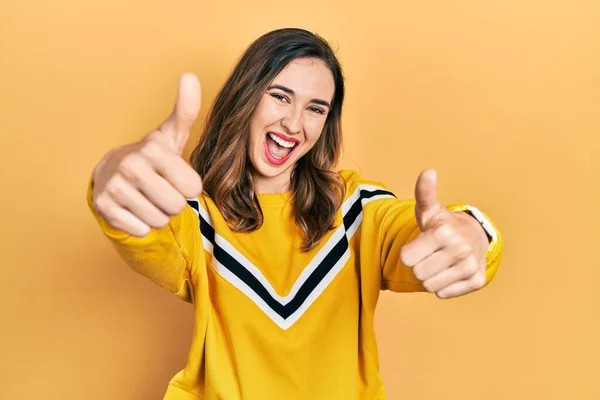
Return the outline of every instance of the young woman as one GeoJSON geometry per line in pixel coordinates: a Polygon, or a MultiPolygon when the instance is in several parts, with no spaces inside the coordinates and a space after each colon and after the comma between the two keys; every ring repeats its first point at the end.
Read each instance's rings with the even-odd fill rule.
{"type": "Polygon", "coordinates": [[[187,366],[171,380],[164,399],[289,399],[385,399],[379,368],[373,318],[380,289],[399,292],[428,291],[446,299],[478,290],[492,279],[500,262],[502,238],[489,220],[475,208],[464,204],[443,206],[436,200],[436,171],[427,169],[417,179],[414,200],[399,200],[382,183],[365,180],[352,171],[335,171],[341,147],[341,114],[345,86],[339,62],[324,39],[301,29],[280,29],[262,36],[249,47],[218,94],[207,119],[205,129],[191,157],[191,166],[180,156],[200,107],[200,85],[192,74],[183,74],[173,114],[157,129],[137,142],[111,150],[95,167],[88,190],[88,203],[101,228],[130,267],[195,306],[195,328],[187,366]]]}

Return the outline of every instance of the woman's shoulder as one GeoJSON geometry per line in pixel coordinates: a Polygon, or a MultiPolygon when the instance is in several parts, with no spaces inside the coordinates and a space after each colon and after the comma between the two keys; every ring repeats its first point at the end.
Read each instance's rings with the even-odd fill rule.
{"type": "Polygon", "coordinates": [[[390,190],[383,182],[366,178],[361,175],[358,171],[349,169],[342,169],[338,171],[338,172],[345,182],[347,195],[350,194],[358,189],[373,190],[381,190],[390,192],[390,190]]]}
{"type": "Polygon", "coordinates": [[[356,213],[359,208],[364,212],[365,217],[369,216],[367,219],[371,221],[380,221],[391,212],[395,212],[404,210],[407,204],[411,204],[412,200],[400,197],[394,192],[387,185],[380,181],[365,178],[358,172],[354,170],[341,170],[337,172],[342,176],[346,183],[346,191],[344,203],[341,209],[346,210],[354,209],[356,213]]]}

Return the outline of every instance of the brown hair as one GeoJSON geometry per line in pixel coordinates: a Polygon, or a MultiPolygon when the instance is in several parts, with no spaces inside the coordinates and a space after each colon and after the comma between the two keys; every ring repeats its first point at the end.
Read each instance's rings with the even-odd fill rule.
{"type": "Polygon", "coordinates": [[[304,238],[302,250],[306,251],[314,248],[326,232],[334,228],[334,220],[345,194],[345,185],[341,176],[332,170],[339,158],[342,143],[341,124],[341,114],[344,95],[344,83],[342,69],[333,51],[326,41],[317,35],[305,30],[289,28],[272,31],[260,37],[247,48],[217,96],[207,117],[204,132],[191,156],[191,164],[202,177],[204,190],[214,201],[224,218],[234,231],[248,232],[257,229],[262,225],[263,215],[254,190],[251,172],[252,166],[248,154],[249,131],[250,121],[262,96],[276,76],[293,60],[299,58],[308,58],[322,60],[332,72],[335,85],[334,97],[321,136],[315,144],[297,163],[291,175],[292,199],[296,224],[302,231],[304,238]]]}

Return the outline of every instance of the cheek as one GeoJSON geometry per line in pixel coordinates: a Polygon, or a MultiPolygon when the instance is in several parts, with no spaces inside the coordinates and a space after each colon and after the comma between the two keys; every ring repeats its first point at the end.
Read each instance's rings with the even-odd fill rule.
{"type": "Polygon", "coordinates": [[[258,106],[255,113],[255,119],[257,124],[264,128],[276,122],[282,118],[282,107],[279,107],[270,99],[266,97],[261,100],[258,106]]]}
{"type": "Polygon", "coordinates": [[[261,102],[255,111],[250,123],[250,130],[251,128],[250,137],[251,141],[260,140],[264,129],[264,123],[266,119],[266,113],[264,101],[261,102]]]}
{"type": "Polygon", "coordinates": [[[314,120],[308,122],[305,127],[305,132],[307,139],[307,141],[313,144],[318,140],[323,131],[325,124],[323,120],[314,120]]]}

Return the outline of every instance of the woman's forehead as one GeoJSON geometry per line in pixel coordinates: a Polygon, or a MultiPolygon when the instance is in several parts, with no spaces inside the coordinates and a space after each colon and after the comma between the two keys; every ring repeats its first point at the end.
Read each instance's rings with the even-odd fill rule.
{"type": "Polygon", "coordinates": [[[305,96],[313,98],[322,98],[330,101],[333,97],[335,89],[334,79],[330,69],[322,60],[310,58],[296,59],[289,63],[275,78],[272,84],[284,86],[292,90],[296,96],[305,96]]]}

